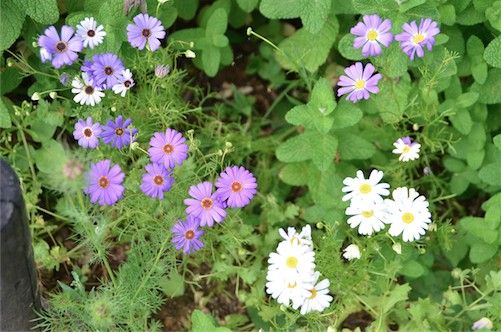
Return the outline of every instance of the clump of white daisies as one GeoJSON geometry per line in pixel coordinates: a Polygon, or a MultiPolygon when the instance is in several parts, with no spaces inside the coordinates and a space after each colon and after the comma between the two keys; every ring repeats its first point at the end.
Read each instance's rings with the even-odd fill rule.
{"type": "Polygon", "coordinates": [[[276,252],[270,253],[268,261],[269,265],[267,275],[266,292],[272,296],[277,302],[286,306],[292,306],[296,310],[301,307],[300,313],[304,315],[313,311],[321,312],[328,307],[333,298],[328,294],[330,283],[328,279],[317,282],[320,276],[319,272],[315,270],[315,256],[311,236],[311,228],[307,224],[299,234],[294,227],[289,227],[287,232],[280,228],[279,232],[283,239],[278,246],[276,252]]]}
{"type": "Polygon", "coordinates": [[[350,205],[346,210],[346,215],[349,217],[347,221],[351,228],[358,228],[358,234],[369,236],[384,229],[386,224],[390,225],[388,232],[390,235],[396,237],[402,235],[403,241],[408,242],[420,239],[426,232],[431,222],[431,214],[428,208],[429,204],[425,197],[419,194],[414,188],[402,187],[396,188],[391,194],[391,198],[383,198],[390,195],[390,185],[381,181],[384,175],[382,171],[376,170],[372,171],[368,179],[366,179],[362,171],[358,170],[354,178],[346,177],[343,182],[345,186],[341,190],[347,194],[343,197],[343,201],[350,201],[350,205]]]}

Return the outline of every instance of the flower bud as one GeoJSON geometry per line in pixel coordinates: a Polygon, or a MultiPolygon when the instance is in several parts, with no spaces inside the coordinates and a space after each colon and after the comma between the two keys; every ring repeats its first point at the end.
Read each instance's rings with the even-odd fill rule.
{"type": "Polygon", "coordinates": [[[402,248],[400,243],[395,243],[392,247],[392,248],[396,253],[400,255],[401,253],[402,248]]]}
{"type": "Polygon", "coordinates": [[[184,51],[186,52],[184,53],[187,58],[195,58],[196,56],[195,52],[194,52],[191,50],[186,50],[188,51],[184,51]]]}
{"type": "Polygon", "coordinates": [[[31,99],[31,100],[36,101],[40,100],[40,94],[37,92],[36,92],[32,94],[31,99]]]}
{"type": "Polygon", "coordinates": [[[50,98],[55,99],[56,99],[58,95],[57,92],[53,91],[49,93],[50,98]]]}

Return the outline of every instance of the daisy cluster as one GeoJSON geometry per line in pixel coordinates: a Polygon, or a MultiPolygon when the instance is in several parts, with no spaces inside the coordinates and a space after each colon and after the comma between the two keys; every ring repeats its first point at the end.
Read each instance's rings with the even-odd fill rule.
{"type": "Polygon", "coordinates": [[[241,166],[228,166],[220,175],[215,183],[216,190],[211,182],[206,181],[190,187],[188,193],[191,197],[184,200],[186,207],[185,211],[187,215],[186,221],[179,219],[172,229],[173,235],[172,241],[177,250],[182,250],[187,254],[199,250],[203,247],[203,243],[200,239],[204,232],[199,228],[203,226],[211,227],[216,223],[221,223],[226,218],[226,208],[241,208],[248,205],[257,192],[257,186],[256,179],[250,171],[241,166]]]}
{"type": "MultiPolygon", "coordinates": [[[[435,42],[435,36],[440,33],[439,25],[430,18],[421,19],[419,25],[415,21],[404,23],[402,27],[403,31],[395,36],[391,33],[392,23],[389,19],[383,19],[377,15],[364,15],[361,22],[357,23],[350,31],[355,37],[353,47],[362,49],[362,53],[363,57],[378,56],[383,53],[383,47],[388,48],[394,39],[400,43],[400,47],[411,60],[414,60],[415,56],[423,57],[425,46],[430,52],[435,42]]],[[[371,93],[375,94],[379,92],[378,83],[382,76],[379,74],[375,74],[375,67],[369,62],[365,67],[360,61],[344,69],[345,74],[340,77],[338,84],[338,96],[348,94],[347,99],[355,103],[360,100],[364,99],[368,99],[371,93]]]]}
{"type": "Polygon", "coordinates": [[[341,190],[346,193],[343,198],[343,201],[350,201],[350,205],[345,212],[349,217],[347,221],[351,228],[358,228],[359,234],[370,236],[384,229],[386,224],[390,225],[388,233],[392,236],[396,237],[402,235],[403,241],[408,242],[420,239],[425,233],[431,222],[431,214],[428,208],[429,204],[425,197],[419,194],[414,188],[400,187],[392,191],[391,198],[383,198],[390,194],[390,185],[381,181],[384,175],[382,171],[377,170],[373,170],[370,174],[367,180],[362,171],[358,170],[354,178],[346,177],[343,182],[345,186],[341,190]]]}
{"type": "Polygon", "coordinates": [[[289,227],[287,232],[280,228],[279,232],[283,239],[279,244],[275,252],[270,253],[268,261],[269,265],[267,275],[266,292],[279,303],[288,306],[292,305],[292,308],[296,310],[301,307],[300,313],[304,315],[310,312],[315,311],[321,312],[328,307],[333,299],[329,294],[329,289],[330,281],[327,279],[317,282],[320,276],[319,272],[315,270],[315,254],[313,250],[313,245],[311,237],[311,229],[308,224],[298,234],[295,228],[289,227]]]}
{"type": "MultiPolygon", "coordinates": [[[[83,105],[93,106],[99,103],[104,96],[104,90],[111,90],[115,93],[124,97],[129,89],[135,85],[131,71],[125,67],[121,59],[115,53],[100,53],[92,56],[92,58],[84,59],[80,68],[82,74],[72,79],[72,91],[75,95],[74,101],[83,105]]],[[[50,61],[56,70],[65,65],[73,65],[78,59],[78,54],[86,48],[93,49],[104,41],[106,34],[103,25],[99,25],[93,17],[87,17],[77,25],[76,30],[71,26],[62,25],[60,34],[54,26],[49,26],[37,40],[40,47],[40,56],[43,63],[50,61]]],[[[132,47],[142,50],[146,47],[153,52],[160,47],[160,39],[165,38],[166,34],[164,27],[157,18],[144,14],[139,14],[133,18],[133,22],[127,26],[127,32],[128,40],[132,47]]],[[[60,79],[61,83],[66,85],[70,79],[64,72],[60,79]]],[[[160,68],[160,74],[166,75],[166,69],[160,68]]]]}

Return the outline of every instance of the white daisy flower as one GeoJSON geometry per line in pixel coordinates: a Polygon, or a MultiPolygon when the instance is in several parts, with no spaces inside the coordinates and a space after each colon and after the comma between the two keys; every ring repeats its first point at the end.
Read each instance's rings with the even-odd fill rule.
{"type": "Polygon", "coordinates": [[[93,80],[88,77],[86,73],[82,73],[82,79],[77,77],[73,79],[72,84],[72,93],[76,94],[73,98],[75,102],[79,103],[82,105],[89,105],[93,106],[100,103],[102,97],[104,97],[104,94],[100,88],[93,85],[93,80]]]}
{"type": "Polygon", "coordinates": [[[106,36],[103,25],[97,26],[97,23],[93,17],[87,17],[77,25],[77,30],[76,35],[82,39],[84,47],[88,47],[92,49],[103,42],[104,36],[106,36]]]}
{"type": "Polygon", "coordinates": [[[411,138],[407,136],[407,137],[400,138],[393,144],[395,148],[392,152],[395,154],[400,154],[399,160],[405,162],[418,159],[421,145],[416,142],[412,142],[411,138]]]}
{"type": "Polygon", "coordinates": [[[52,55],[46,48],[42,47],[40,49],[40,54],[41,62],[44,63],[48,61],[52,60],[52,55]]]}
{"type": "Polygon", "coordinates": [[[371,235],[382,230],[385,226],[385,206],[383,202],[369,201],[359,200],[361,201],[352,200],[350,206],[345,210],[346,215],[351,216],[347,221],[351,228],[355,228],[358,227],[358,233],[362,235],[371,235]]]}
{"type": "Polygon", "coordinates": [[[121,76],[120,83],[116,84],[112,87],[112,89],[116,94],[120,94],[123,97],[125,97],[126,92],[135,85],[134,80],[133,80],[131,71],[128,69],[126,69],[122,71],[121,76]]]}
{"type": "Polygon", "coordinates": [[[269,265],[269,270],[279,270],[291,280],[296,280],[296,274],[303,276],[312,274],[315,268],[314,257],[314,253],[310,247],[304,245],[292,244],[288,241],[284,241],[277,247],[277,252],[270,253],[268,261],[269,265]]]}
{"type": "Polygon", "coordinates": [[[289,305],[292,300],[292,306],[296,309],[303,304],[306,297],[310,295],[309,289],[313,288],[313,274],[307,275],[293,274],[293,278],[280,270],[268,270],[267,276],[266,291],[269,294],[281,304],[289,305]]]}
{"type": "Polygon", "coordinates": [[[311,234],[311,229],[310,225],[305,225],[302,229],[301,233],[297,233],[296,228],[292,227],[287,228],[287,234],[284,229],[279,229],[280,236],[285,240],[279,244],[279,247],[282,243],[289,242],[292,246],[292,244],[305,245],[312,247],[311,234]]]}
{"type": "MultiPolygon", "coordinates": [[[[330,303],[333,299],[329,294],[329,290],[330,282],[328,279],[324,279],[309,289],[309,293],[301,307],[301,314],[304,315],[313,311],[317,311],[320,312],[329,307],[330,303]]],[[[313,283],[316,283],[320,275],[318,271],[313,274],[314,276],[313,283]]]]}
{"type": "Polygon", "coordinates": [[[417,240],[423,235],[424,235],[429,226],[428,224],[431,223],[431,214],[428,209],[429,204],[424,196],[420,196],[418,192],[413,188],[401,187],[394,190],[392,194],[392,199],[386,199],[385,203],[388,215],[387,216],[388,220],[391,224],[389,231],[389,234],[393,236],[398,236],[402,233],[402,237],[405,242],[417,240]]]}
{"type": "Polygon", "coordinates": [[[350,261],[354,259],[359,259],[361,258],[361,254],[359,248],[356,244],[350,244],[350,245],[346,247],[343,251],[343,257],[348,260],[350,261]]]}
{"type": "Polygon", "coordinates": [[[343,196],[342,200],[345,201],[352,199],[362,199],[368,201],[382,201],[382,196],[390,195],[388,189],[391,186],[387,183],[379,183],[383,177],[384,173],[378,170],[373,170],[370,174],[369,178],[365,180],[364,174],[361,170],[357,170],[357,177],[353,178],[346,177],[342,183],[346,185],[341,190],[347,194],[343,196]]]}

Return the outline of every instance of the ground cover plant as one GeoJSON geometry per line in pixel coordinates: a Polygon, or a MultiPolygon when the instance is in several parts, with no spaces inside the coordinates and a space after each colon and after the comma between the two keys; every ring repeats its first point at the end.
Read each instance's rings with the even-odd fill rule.
{"type": "Polygon", "coordinates": [[[191,0],[14,0],[1,2],[0,152],[19,175],[29,216],[43,305],[32,325],[47,331],[185,330],[202,331],[296,330],[441,331],[498,330],[501,323],[501,275],[499,250],[501,234],[501,0],[219,0],[215,1],[191,0]]]}

